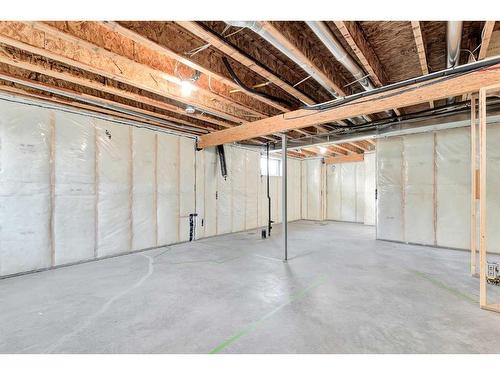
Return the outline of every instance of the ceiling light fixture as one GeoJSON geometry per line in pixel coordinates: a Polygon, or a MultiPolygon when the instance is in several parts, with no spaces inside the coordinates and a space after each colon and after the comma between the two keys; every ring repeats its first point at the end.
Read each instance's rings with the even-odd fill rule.
{"type": "Polygon", "coordinates": [[[327,150],[325,147],[320,146],[318,147],[321,154],[325,154],[327,150]]]}

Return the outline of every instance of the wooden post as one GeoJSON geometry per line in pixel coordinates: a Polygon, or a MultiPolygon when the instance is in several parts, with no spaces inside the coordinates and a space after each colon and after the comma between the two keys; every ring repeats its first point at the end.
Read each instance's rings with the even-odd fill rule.
{"type": "Polygon", "coordinates": [[[480,190],[480,194],[479,198],[480,204],[480,246],[479,251],[480,271],[480,307],[485,307],[487,304],[487,293],[486,288],[487,284],[486,279],[486,200],[486,90],[482,87],[479,91],[479,130],[480,140],[479,144],[480,158],[479,168],[480,190]]]}
{"type": "Polygon", "coordinates": [[[470,269],[471,275],[475,275],[477,273],[476,269],[477,237],[476,203],[477,188],[476,163],[476,152],[477,154],[476,145],[476,94],[471,94],[471,131],[470,135],[471,179],[471,196],[470,235],[470,269]]]}

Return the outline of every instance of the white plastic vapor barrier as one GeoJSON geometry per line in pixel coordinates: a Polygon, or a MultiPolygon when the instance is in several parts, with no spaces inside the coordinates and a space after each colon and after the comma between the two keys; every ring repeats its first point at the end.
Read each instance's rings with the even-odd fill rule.
{"type": "Polygon", "coordinates": [[[404,137],[403,142],[405,166],[404,171],[404,238],[406,242],[434,245],[434,144],[434,133],[424,133],[408,137],[404,137]]]}
{"type": "Polygon", "coordinates": [[[260,173],[260,155],[258,152],[247,150],[245,153],[245,223],[245,229],[250,229],[258,227],[259,205],[259,195],[260,173]]]}
{"type": "Polygon", "coordinates": [[[230,146],[224,146],[225,152],[226,165],[228,173],[227,177],[224,179],[220,171],[221,167],[219,158],[217,158],[217,171],[216,175],[217,181],[217,234],[223,234],[232,232],[232,197],[232,183],[233,179],[232,166],[232,154],[230,146]]]}
{"type": "Polygon", "coordinates": [[[364,160],[365,180],[364,197],[364,224],[369,225],[375,225],[376,221],[376,159],[374,151],[369,153],[365,153],[364,160]]]}
{"type": "Polygon", "coordinates": [[[132,213],[132,128],[102,120],[96,119],[97,148],[98,200],[97,206],[98,216],[97,249],[99,257],[131,251],[132,247],[131,217],[132,213]]]}
{"type": "MultiPolygon", "coordinates": [[[[488,125],[487,130],[487,210],[487,251],[490,252],[500,253],[500,230],[499,226],[500,220],[500,124],[495,124],[493,125],[488,125]]],[[[479,228],[477,232],[479,234],[479,228]]]]}
{"type": "Polygon", "coordinates": [[[246,151],[231,146],[232,162],[231,168],[232,176],[232,197],[231,201],[232,207],[232,232],[241,231],[245,229],[245,216],[246,200],[245,196],[246,176],[245,165],[246,151]]]}
{"type": "Polygon", "coordinates": [[[158,244],[161,245],[179,242],[179,145],[180,137],[164,134],[158,134],[157,174],[157,192],[158,190],[157,203],[158,244]]]}
{"type": "Polygon", "coordinates": [[[310,220],[323,220],[323,190],[322,163],[321,159],[307,159],[303,161],[302,187],[303,191],[302,196],[304,200],[302,207],[302,218],[310,220]]]}
{"type": "Polygon", "coordinates": [[[193,139],[181,137],[179,139],[179,222],[179,241],[188,241],[190,238],[190,214],[194,214],[196,205],[195,202],[195,143],[193,139]]]}
{"type": "Polygon", "coordinates": [[[54,163],[53,168],[55,192],[53,205],[54,211],[54,251],[56,265],[94,258],[97,203],[96,196],[96,146],[96,134],[93,119],[79,115],[62,112],[55,112],[55,148],[53,154],[54,163]]]}
{"type": "Polygon", "coordinates": [[[403,222],[404,218],[403,205],[403,142],[402,137],[393,137],[385,139],[379,139],[377,143],[377,189],[378,193],[377,206],[377,238],[382,239],[400,241],[404,241],[403,222]]]}
{"type": "MultiPolygon", "coordinates": [[[[367,196],[365,194],[365,162],[353,162],[351,163],[345,163],[325,165],[326,171],[326,218],[331,220],[363,223],[365,218],[365,209],[367,196]]],[[[372,202],[373,207],[375,199],[374,194],[368,197],[372,202]]],[[[374,180],[374,174],[370,175],[374,180]]]]}
{"type": "MultiPolygon", "coordinates": [[[[216,148],[209,148],[202,151],[204,158],[204,170],[203,172],[204,178],[204,236],[213,236],[217,234],[217,174],[221,173],[218,167],[216,148]]],[[[201,174],[199,170],[196,174],[201,174]]]]}
{"type": "Polygon", "coordinates": [[[53,129],[50,118],[51,114],[48,110],[34,109],[18,104],[0,101],[0,275],[10,274],[51,266],[51,242],[50,219],[51,182],[50,164],[53,129]]]}
{"type": "Polygon", "coordinates": [[[155,173],[156,175],[156,135],[152,132],[145,129],[133,128],[133,175],[132,222],[133,234],[132,249],[137,250],[156,246],[156,204],[155,200],[156,188],[155,173]]]}

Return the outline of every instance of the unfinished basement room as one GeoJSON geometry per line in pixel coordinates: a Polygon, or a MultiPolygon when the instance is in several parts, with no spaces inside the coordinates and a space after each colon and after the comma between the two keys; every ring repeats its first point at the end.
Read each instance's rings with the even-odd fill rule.
{"type": "Polygon", "coordinates": [[[500,353],[500,21],[309,21],[186,21],[12,20],[0,22],[0,353],[241,354],[500,353]]]}

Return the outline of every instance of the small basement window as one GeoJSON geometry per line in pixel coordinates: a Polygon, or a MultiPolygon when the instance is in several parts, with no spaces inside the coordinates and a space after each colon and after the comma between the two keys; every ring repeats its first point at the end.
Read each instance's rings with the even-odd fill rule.
{"type": "MultiPolygon", "coordinates": [[[[279,159],[269,158],[269,176],[281,176],[281,160],[279,159]]],[[[267,157],[262,155],[260,164],[261,168],[261,175],[267,175],[267,157]]]]}

